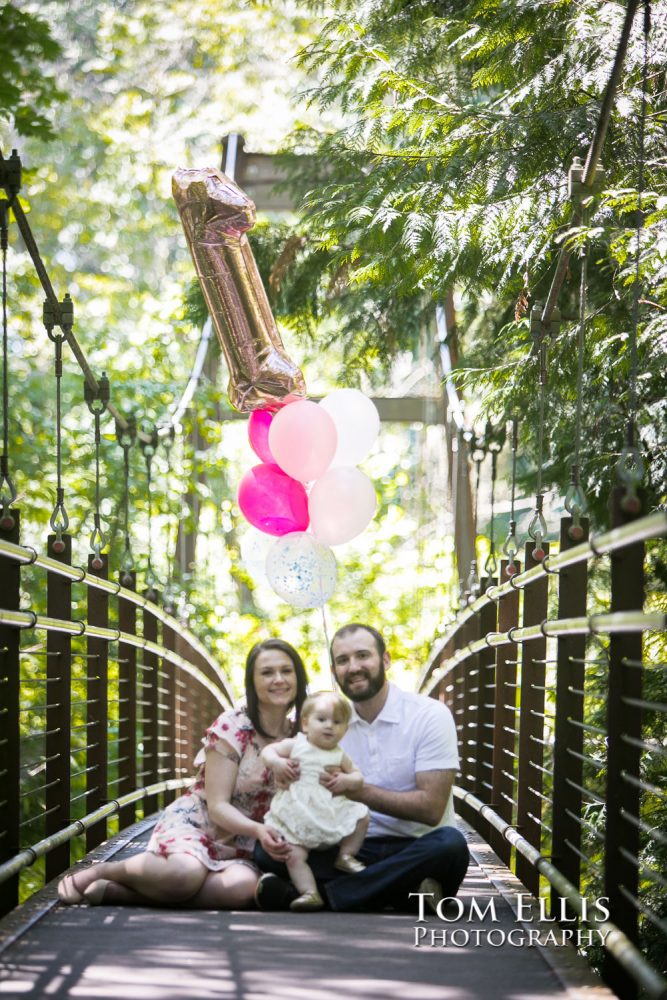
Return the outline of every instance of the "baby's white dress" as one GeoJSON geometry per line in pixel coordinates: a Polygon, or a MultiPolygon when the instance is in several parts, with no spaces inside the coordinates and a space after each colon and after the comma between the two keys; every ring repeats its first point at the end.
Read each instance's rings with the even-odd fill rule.
{"type": "Polygon", "coordinates": [[[264,818],[264,823],[281,833],[288,842],[310,849],[319,849],[335,845],[354,831],[358,821],[367,815],[369,809],[364,804],[352,801],[344,796],[335,796],[319,783],[319,778],[326,767],[340,764],[345,752],[339,747],[329,750],[324,750],[310,744],[304,732],[296,736],[290,759],[300,762],[300,778],[285,789],[278,790],[272,799],[269,811],[264,818]]]}

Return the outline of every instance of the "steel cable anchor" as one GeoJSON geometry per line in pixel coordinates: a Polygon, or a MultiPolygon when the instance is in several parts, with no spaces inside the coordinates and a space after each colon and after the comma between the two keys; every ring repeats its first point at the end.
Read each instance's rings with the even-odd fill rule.
{"type": "Polygon", "coordinates": [[[93,556],[91,563],[91,568],[98,571],[103,568],[102,550],[106,544],[106,537],[101,527],[100,508],[100,446],[101,442],[100,423],[102,414],[106,411],[110,398],[110,384],[107,375],[103,372],[96,389],[89,384],[88,380],[84,380],[84,400],[89,410],[94,417],[95,435],[95,461],[96,465],[95,484],[95,501],[94,526],[90,540],[90,549],[93,556]]]}

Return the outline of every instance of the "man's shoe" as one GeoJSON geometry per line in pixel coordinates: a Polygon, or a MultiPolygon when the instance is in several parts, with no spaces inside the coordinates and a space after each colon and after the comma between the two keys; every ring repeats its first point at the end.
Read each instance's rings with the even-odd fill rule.
{"type": "Polygon", "coordinates": [[[290,904],[300,895],[294,886],[273,873],[265,873],[260,878],[257,884],[254,897],[257,908],[263,911],[286,911],[290,909],[290,904]]]}
{"type": "Polygon", "coordinates": [[[445,898],[443,892],[441,884],[432,878],[426,878],[419,884],[418,892],[425,894],[424,901],[425,905],[430,909],[432,913],[438,916],[438,904],[445,898]]]}

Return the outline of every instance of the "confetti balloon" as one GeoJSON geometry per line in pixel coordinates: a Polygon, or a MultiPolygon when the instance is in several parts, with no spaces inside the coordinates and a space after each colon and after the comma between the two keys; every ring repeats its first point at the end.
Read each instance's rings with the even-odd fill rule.
{"type": "Polygon", "coordinates": [[[277,595],[294,607],[303,609],[322,607],[335,591],[337,566],[336,561],[331,549],[317,541],[313,536],[305,532],[296,532],[281,537],[274,543],[267,556],[266,569],[268,580],[277,595]]]}

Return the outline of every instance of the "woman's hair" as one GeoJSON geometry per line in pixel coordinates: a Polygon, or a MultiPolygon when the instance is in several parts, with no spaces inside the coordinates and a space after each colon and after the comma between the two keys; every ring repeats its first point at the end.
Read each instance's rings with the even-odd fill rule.
{"type": "Polygon", "coordinates": [[[293,704],[296,710],[296,715],[294,727],[295,733],[299,729],[302,706],[306,697],[308,680],[304,665],[298,652],[290,644],[283,640],[275,638],[261,641],[255,644],[247,655],[245,672],[246,712],[256,731],[265,738],[273,738],[274,734],[267,734],[261,726],[258,700],[254,682],[254,669],[258,656],[263,652],[269,650],[277,650],[286,654],[290,659],[294,667],[297,687],[296,694],[293,704]]]}
{"type": "Polygon", "coordinates": [[[334,715],[338,715],[347,726],[350,722],[352,715],[350,703],[337,693],[332,691],[321,691],[308,696],[303,703],[301,711],[301,718],[302,722],[307,720],[315,711],[317,702],[323,699],[333,702],[334,706],[334,715]]]}

